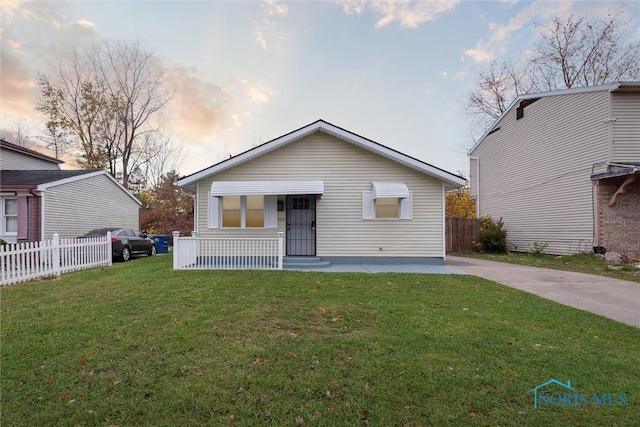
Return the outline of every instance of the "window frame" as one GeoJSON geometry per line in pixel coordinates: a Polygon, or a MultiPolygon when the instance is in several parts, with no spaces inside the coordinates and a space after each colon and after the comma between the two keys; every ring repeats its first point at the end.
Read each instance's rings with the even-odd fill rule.
{"type": "MultiPolygon", "coordinates": [[[[362,216],[363,220],[388,221],[412,220],[412,204],[413,192],[410,191],[408,197],[398,197],[398,217],[377,217],[377,211],[376,200],[374,197],[374,191],[363,191],[363,212],[362,216]]],[[[385,199],[390,199],[394,197],[385,197],[385,199]]]]}
{"type": "Polygon", "coordinates": [[[20,228],[19,221],[19,206],[18,197],[10,197],[2,196],[0,199],[0,216],[1,220],[0,225],[0,235],[7,236],[17,237],[20,228]],[[6,202],[10,200],[15,200],[15,214],[7,215],[6,210],[6,202]],[[15,231],[7,231],[7,218],[15,218],[15,231]]]}
{"type": "Polygon", "coordinates": [[[278,228],[277,221],[277,196],[273,195],[228,195],[216,196],[209,194],[208,219],[208,229],[224,229],[228,230],[239,229],[271,229],[278,228]],[[224,226],[224,197],[229,197],[231,196],[240,197],[240,226],[224,226]],[[252,227],[247,225],[247,211],[252,211],[254,212],[262,210],[263,214],[262,226],[252,227]],[[247,209],[247,197],[251,196],[262,196],[262,209],[247,209]]]}

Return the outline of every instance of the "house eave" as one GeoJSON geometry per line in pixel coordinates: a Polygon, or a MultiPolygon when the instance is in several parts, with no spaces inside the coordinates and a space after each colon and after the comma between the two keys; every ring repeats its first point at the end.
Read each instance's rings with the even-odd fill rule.
{"type": "Polygon", "coordinates": [[[444,181],[447,189],[460,187],[466,185],[466,180],[446,171],[363,137],[321,120],[315,122],[270,141],[202,170],[178,180],[177,185],[183,187],[192,188],[195,182],[219,173],[268,153],[314,133],[322,131],[337,138],[351,143],[361,148],[390,159],[405,166],[444,181]]]}

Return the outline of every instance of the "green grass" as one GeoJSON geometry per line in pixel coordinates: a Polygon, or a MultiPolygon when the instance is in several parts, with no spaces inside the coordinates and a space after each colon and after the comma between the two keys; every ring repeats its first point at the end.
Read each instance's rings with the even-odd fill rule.
{"type": "Polygon", "coordinates": [[[6,426],[41,425],[236,425],[391,426],[494,425],[638,425],[640,419],[640,330],[475,277],[454,275],[368,274],[232,271],[172,272],[170,257],[154,257],[66,275],[62,279],[15,285],[1,289],[1,425],[6,426]],[[627,405],[614,407],[594,406],[533,408],[532,388],[552,378],[566,382],[568,378],[579,392],[626,393],[627,405]]]}
{"type": "Polygon", "coordinates": [[[601,259],[594,254],[590,253],[581,253],[573,255],[559,256],[546,254],[542,255],[536,255],[532,253],[524,253],[514,252],[502,254],[495,254],[475,252],[458,252],[450,255],[485,259],[495,261],[526,265],[592,274],[632,281],[640,282],[640,268],[637,268],[633,265],[617,266],[613,266],[613,268],[621,268],[618,270],[614,269],[601,259]]]}

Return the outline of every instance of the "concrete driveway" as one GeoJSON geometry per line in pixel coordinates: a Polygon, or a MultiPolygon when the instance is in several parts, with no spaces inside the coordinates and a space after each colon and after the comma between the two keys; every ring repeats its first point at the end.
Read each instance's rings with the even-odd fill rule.
{"type": "Polygon", "coordinates": [[[640,283],[594,275],[518,265],[463,257],[447,256],[445,265],[472,275],[490,280],[537,295],[544,298],[599,315],[636,327],[640,328],[640,283]]]}

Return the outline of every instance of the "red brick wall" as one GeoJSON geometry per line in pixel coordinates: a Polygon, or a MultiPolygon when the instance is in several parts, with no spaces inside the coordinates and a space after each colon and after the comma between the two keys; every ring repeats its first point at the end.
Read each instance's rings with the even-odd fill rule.
{"type": "Polygon", "coordinates": [[[38,233],[40,223],[36,224],[36,218],[40,218],[39,217],[36,212],[36,204],[39,208],[39,203],[36,202],[36,197],[27,197],[27,210],[28,214],[27,233],[27,241],[38,241],[40,237],[38,233]]]}
{"type": "Polygon", "coordinates": [[[627,186],[625,192],[618,195],[615,204],[609,208],[608,203],[610,199],[624,181],[624,177],[612,179],[601,180],[596,187],[598,208],[599,238],[600,245],[605,247],[608,252],[617,252],[628,256],[634,259],[640,259],[640,182],[636,182],[632,185],[627,186]]]}

